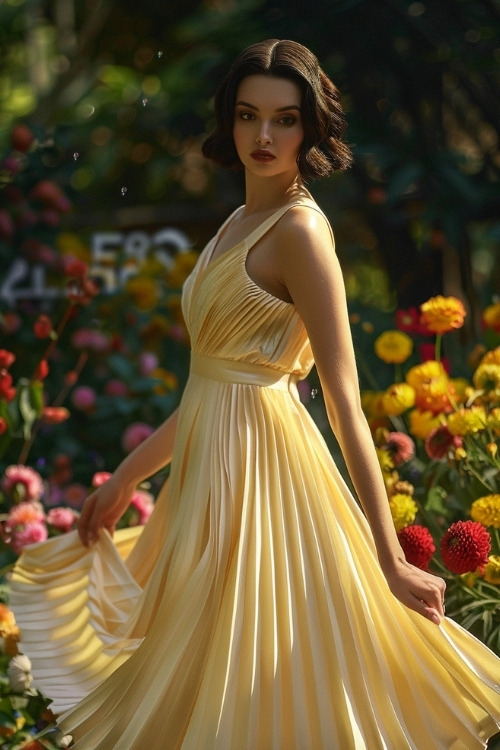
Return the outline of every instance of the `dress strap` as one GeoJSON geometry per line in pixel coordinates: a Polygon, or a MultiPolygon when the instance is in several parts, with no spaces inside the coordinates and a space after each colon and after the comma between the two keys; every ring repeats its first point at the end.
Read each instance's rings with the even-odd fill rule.
{"type": "Polygon", "coordinates": [[[306,206],[318,212],[326,219],[333,239],[333,234],[327,218],[323,212],[312,199],[306,198],[289,203],[279,209],[264,221],[252,232],[248,236],[245,241],[247,251],[262,238],[279,220],[288,210],[297,206],[306,206]]]}

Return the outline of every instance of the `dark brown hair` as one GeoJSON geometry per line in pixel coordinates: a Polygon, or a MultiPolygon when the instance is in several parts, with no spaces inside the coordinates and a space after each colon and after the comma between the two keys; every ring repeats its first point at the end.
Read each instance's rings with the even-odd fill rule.
{"type": "Polygon", "coordinates": [[[353,161],[349,147],[341,140],[347,127],[337,88],[319,66],[317,58],[304,46],[294,41],[270,39],[247,47],[236,59],[215,95],[215,107],[216,125],[214,132],[205,139],[202,148],[203,155],[226,169],[242,169],[243,165],[238,157],[233,138],[234,110],[238,85],[248,75],[266,75],[293,80],[300,88],[302,97],[301,110],[304,133],[304,140],[299,153],[298,164],[301,175],[304,179],[327,176],[336,170],[346,169],[353,161]]]}

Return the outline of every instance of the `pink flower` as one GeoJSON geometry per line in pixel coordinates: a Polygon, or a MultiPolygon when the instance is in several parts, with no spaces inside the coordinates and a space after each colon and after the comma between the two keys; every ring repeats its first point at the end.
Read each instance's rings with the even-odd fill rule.
{"type": "Polygon", "coordinates": [[[151,426],[140,422],[134,422],[125,429],[122,439],[122,446],[125,452],[129,453],[132,451],[152,434],[154,430],[151,426]]]}
{"type": "Polygon", "coordinates": [[[94,474],[92,481],[92,487],[96,488],[100,486],[106,482],[111,478],[112,474],[110,472],[102,471],[94,474]]]}
{"type": "Polygon", "coordinates": [[[77,515],[73,509],[62,507],[55,507],[50,510],[47,516],[47,522],[62,532],[67,532],[71,530],[77,515]]]}
{"type": "Polygon", "coordinates": [[[391,456],[394,466],[397,467],[410,460],[415,454],[415,444],[413,440],[410,436],[402,432],[397,431],[388,433],[386,440],[386,446],[391,456]]]}
{"type": "Polygon", "coordinates": [[[48,538],[48,532],[45,523],[39,521],[35,521],[27,524],[19,530],[13,533],[10,544],[16,554],[20,554],[26,546],[36,543],[44,541],[48,538]]]}
{"type": "Polygon", "coordinates": [[[142,352],[139,358],[139,369],[142,375],[147,376],[151,374],[158,366],[158,359],[157,355],[151,352],[142,352]]]}
{"type": "Polygon", "coordinates": [[[89,349],[96,352],[107,352],[110,348],[110,340],[108,335],[99,331],[88,328],[81,328],[74,332],[71,341],[73,346],[78,349],[89,349]]]}
{"type": "Polygon", "coordinates": [[[18,527],[20,527],[31,523],[44,521],[45,517],[45,513],[42,504],[37,501],[22,501],[10,509],[6,522],[6,528],[11,531],[18,527]]]}
{"type": "Polygon", "coordinates": [[[62,495],[62,501],[73,508],[80,509],[84,502],[88,494],[87,488],[79,483],[74,483],[64,488],[62,495]]]}
{"type": "Polygon", "coordinates": [[[137,525],[144,525],[148,520],[154,508],[154,499],[150,492],[143,490],[137,489],[134,494],[131,501],[131,505],[138,513],[137,525]]]}
{"type": "Polygon", "coordinates": [[[30,467],[22,465],[12,465],[6,468],[4,477],[2,483],[2,489],[8,494],[14,494],[16,501],[28,500],[27,501],[39,500],[43,493],[44,489],[41,476],[34,470],[30,467]]]}
{"type": "Polygon", "coordinates": [[[71,399],[74,406],[81,411],[87,411],[91,410],[95,407],[97,399],[96,392],[89,386],[83,386],[76,387],[72,394],[71,399]]]}

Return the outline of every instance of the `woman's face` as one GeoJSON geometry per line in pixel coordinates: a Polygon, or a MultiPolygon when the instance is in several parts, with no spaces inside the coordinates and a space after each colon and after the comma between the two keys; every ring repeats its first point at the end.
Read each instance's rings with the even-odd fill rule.
{"type": "Polygon", "coordinates": [[[261,176],[273,176],[289,172],[291,176],[298,173],[297,159],[304,137],[304,132],[301,116],[301,94],[299,86],[289,79],[262,75],[250,75],[241,81],[237,90],[234,118],[233,138],[238,155],[246,170],[261,176]]]}

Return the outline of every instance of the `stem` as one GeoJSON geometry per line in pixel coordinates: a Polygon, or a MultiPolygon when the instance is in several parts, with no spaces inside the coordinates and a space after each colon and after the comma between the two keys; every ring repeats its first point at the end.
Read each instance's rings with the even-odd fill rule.
{"type": "Polygon", "coordinates": [[[435,348],[435,357],[436,361],[440,362],[441,358],[442,336],[442,334],[438,334],[436,335],[435,348]]]}
{"type": "Polygon", "coordinates": [[[491,531],[493,531],[491,535],[495,543],[495,549],[494,554],[498,555],[499,553],[500,555],[500,531],[497,527],[493,527],[491,531]]]}
{"type": "MultiPolygon", "coordinates": [[[[41,359],[48,361],[56,345],[57,344],[66,325],[69,320],[74,309],[74,304],[70,303],[66,308],[59,324],[51,341],[47,347],[41,359]]],[[[33,380],[35,377],[36,369],[31,378],[33,380]]]]}
{"type": "Polygon", "coordinates": [[[495,488],[489,485],[484,479],[477,471],[470,462],[466,462],[467,466],[467,470],[477,479],[479,483],[483,485],[490,493],[495,494],[495,488]]]}
{"type": "MultiPolygon", "coordinates": [[[[18,464],[25,464],[33,443],[42,423],[42,420],[38,419],[33,426],[29,439],[24,441],[18,460],[18,464]]],[[[52,405],[57,407],[62,404],[68,393],[75,383],[69,384],[65,384],[54,400],[52,405]]],[[[77,381],[85,365],[88,358],[88,352],[82,352],[73,371],[76,375],[75,382],[77,381]]]]}

